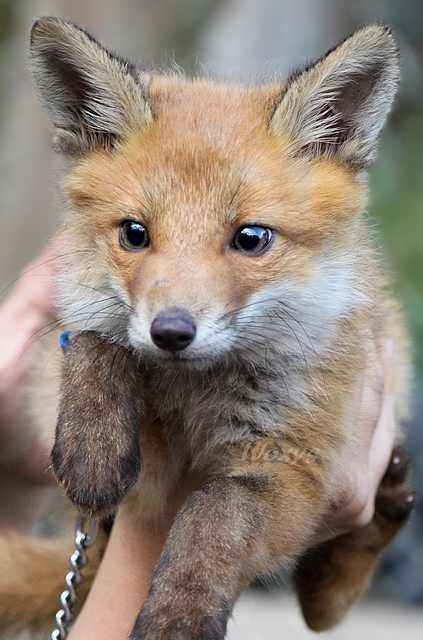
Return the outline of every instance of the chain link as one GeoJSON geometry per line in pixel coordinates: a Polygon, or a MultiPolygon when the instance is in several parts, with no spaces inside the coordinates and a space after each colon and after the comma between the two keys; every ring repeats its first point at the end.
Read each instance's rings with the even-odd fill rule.
{"type": "Polygon", "coordinates": [[[65,577],[65,582],[66,588],[60,595],[60,608],[57,612],[55,618],[55,627],[50,636],[50,640],[66,640],[71,626],[74,620],[74,609],[78,599],[77,594],[77,589],[82,579],[81,570],[87,563],[88,560],[86,550],[94,543],[97,533],[98,526],[96,521],[92,521],[88,527],[88,520],[82,516],[78,516],[75,529],[75,548],[69,559],[70,570],[65,577]]]}

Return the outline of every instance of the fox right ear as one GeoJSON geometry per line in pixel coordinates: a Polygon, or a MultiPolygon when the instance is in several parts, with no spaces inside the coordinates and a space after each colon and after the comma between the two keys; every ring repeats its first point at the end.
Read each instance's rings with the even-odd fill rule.
{"type": "Polygon", "coordinates": [[[312,157],[323,155],[336,158],[359,170],[367,167],[375,157],[378,136],[386,120],[396,94],[399,78],[399,66],[397,45],[389,29],[380,25],[370,25],[359,30],[312,65],[290,78],[272,117],[271,128],[277,134],[286,134],[290,142],[291,154],[312,157]]]}
{"type": "Polygon", "coordinates": [[[67,154],[75,154],[84,152],[91,148],[102,147],[111,148],[116,141],[135,128],[143,128],[151,119],[151,113],[142,82],[134,67],[128,62],[119,58],[103,47],[89,34],[68,21],[53,17],[45,17],[36,21],[32,28],[30,50],[33,73],[43,102],[46,107],[56,131],[55,142],[58,149],[67,154]]]}

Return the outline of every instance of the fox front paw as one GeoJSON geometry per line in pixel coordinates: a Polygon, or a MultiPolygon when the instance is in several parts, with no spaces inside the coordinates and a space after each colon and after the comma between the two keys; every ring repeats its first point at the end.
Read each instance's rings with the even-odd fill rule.
{"type": "Polygon", "coordinates": [[[55,442],[51,456],[53,469],[58,480],[71,500],[82,511],[94,516],[100,516],[114,511],[131,486],[137,481],[140,469],[139,431],[143,410],[143,405],[137,361],[128,350],[116,344],[109,343],[93,332],[83,332],[73,336],[66,350],[62,370],[62,382],[55,442]]]}
{"type": "Polygon", "coordinates": [[[137,449],[130,457],[120,459],[111,464],[108,459],[96,459],[94,455],[85,457],[84,451],[63,452],[57,440],[52,452],[52,461],[55,474],[58,481],[64,488],[69,498],[81,512],[86,513],[91,516],[103,516],[115,511],[118,505],[130,488],[137,480],[140,467],[140,463],[137,449]]]}
{"type": "Polygon", "coordinates": [[[375,514],[377,519],[399,528],[406,522],[414,506],[414,495],[407,482],[409,473],[410,461],[404,449],[400,447],[396,447],[393,451],[390,463],[379,488],[375,504],[375,514]]]}
{"type": "Polygon", "coordinates": [[[130,640],[224,640],[229,613],[225,607],[218,613],[210,614],[194,610],[191,615],[184,615],[176,614],[169,608],[158,609],[150,608],[147,604],[140,613],[130,636],[130,640]]]}

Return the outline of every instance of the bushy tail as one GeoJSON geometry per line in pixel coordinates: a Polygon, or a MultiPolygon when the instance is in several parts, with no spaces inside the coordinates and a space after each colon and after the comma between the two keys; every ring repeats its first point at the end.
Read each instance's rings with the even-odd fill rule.
{"type": "MultiPolygon", "coordinates": [[[[29,538],[10,532],[0,539],[0,638],[7,634],[13,634],[26,630],[38,633],[54,626],[54,616],[59,606],[59,596],[65,587],[64,578],[69,569],[68,559],[73,549],[73,539],[62,538],[54,540],[29,538]]],[[[97,570],[105,544],[105,535],[99,534],[97,541],[89,550],[89,563],[83,571],[83,579],[78,591],[81,602],[85,599],[97,570]]]]}

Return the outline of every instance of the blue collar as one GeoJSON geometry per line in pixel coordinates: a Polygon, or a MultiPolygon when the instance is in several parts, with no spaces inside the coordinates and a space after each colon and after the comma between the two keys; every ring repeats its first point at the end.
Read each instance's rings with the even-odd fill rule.
{"type": "Polygon", "coordinates": [[[70,331],[64,331],[59,334],[58,341],[59,346],[61,349],[64,354],[68,349],[70,341],[71,333],[70,331]]]}

